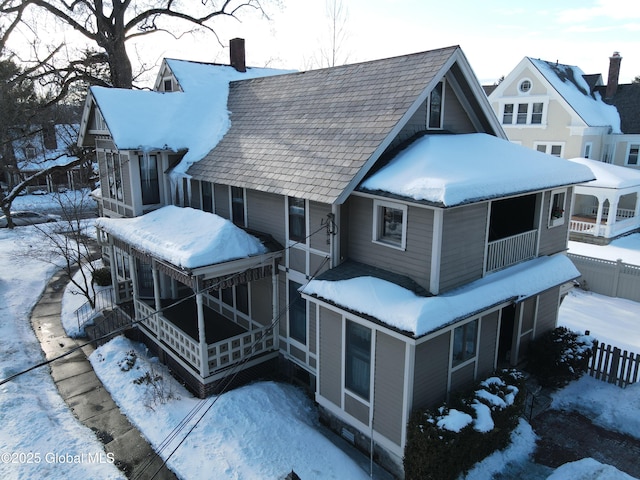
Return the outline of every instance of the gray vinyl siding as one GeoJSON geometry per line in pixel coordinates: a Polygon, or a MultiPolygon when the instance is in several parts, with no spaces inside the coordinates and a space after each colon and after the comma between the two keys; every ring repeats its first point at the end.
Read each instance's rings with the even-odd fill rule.
{"type": "Polygon", "coordinates": [[[129,155],[121,153],[119,156],[119,158],[121,169],[123,193],[123,203],[129,206],[133,206],[133,189],[136,188],[136,191],[140,191],[139,185],[134,187],[131,183],[131,174],[130,169],[132,164],[139,168],[137,161],[133,162],[130,162],[129,155]]]}
{"type": "Polygon", "coordinates": [[[346,223],[348,230],[348,251],[342,254],[353,260],[381,268],[410,277],[420,285],[428,289],[429,284],[431,257],[431,248],[433,232],[433,211],[426,209],[409,206],[407,212],[407,235],[406,250],[400,250],[373,243],[373,199],[353,196],[348,200],[348,219],[346,223]]]}
{"type": "Polygon", "coordinates": [[[320,306],[319,321],[319,342],[320,348],[319,357],[320,363],[319,394],[339,407],[341,407],[342,375],[342,318],[339,314],[320,306]]]}
{"type": "Polygon", "coordinates": [[[327,215],[331,213],[331,205],[315,202],[309,202],[309,230],[308,235],[311,235],[309,239],[310,248],[329,253],[329,248],[328,237],[326,229],[321,229],[316,233],[312,235],[311,234],[327,222],[327,215]]]}
{"type": "Polygon", "coordinates": [[[544,292],[539,295],[537,318],[535,330],[535,336],[538,337],[547,331],[554,329],[557,324],[557,319],[559,300],[559,286],[544,292]]]}
{"type": "Polygon", "coordinates": [[[309,275],[316,276],[329,269],[331,263],[327,259],[328,254],[320,256],[310,252],[310,256],[309,260],[310,264],[309,269],[309,275]]]}
{"type": "Polygon", "coordinates": [[[414,373],[414,377],[413,408],[433,407],[446,398],[449,361],[450,332],[446,332],[438,336],[416,346],[414,373]]]}
{"type": "Polygon", "coordinates": [[[405,343],[400,340],[378,331],[376,337],[376,354],[374,388],[374,429],[398,445],[401,444],[403,417],[403,402],[405,362],[405,343]]]}
{"type": "Polygon", "coordinates": [[[540,228],[539,256],[549,255],[566,250],[567,246],[567,237],[570,220],[569,215],[569,207],[573,188],[568,188],[567,195],[565,217],[564,224],[554,227],[549,228],[549,211],[551,204],[551,191],[544,192],[541,229],[540,228]]]}
{"type": "Polygon", "coordinates": [[[278,242],[284,246],[286,241],[285,235],[286,231],[285,224],[285,205],[284,196],[266,193],[253,190],[246,190],[247,214],[247,224],[249,229],[269,234],[278,242]]]}
{"type": "Polygon", "coordinates": [[[272,320],[272,298],[273,294],[271,277],[267,277],[253,281],[251,284],[251,298],[250,296],[252,318],[263,325],[269,325],[272,320]]]}
{"type": "Polygon", "coordinates": [[[99,167],[99,173],[101,181],[100,185],[101,191],[101,198],[104,199],[109,198],[109,183],[107,179],[108,177],[108,172],[106,159],[106,155],[104,151],[97,151],[96,155],[99,167]]]}
{"type": "Polygon", "coordinates": [[[231,219],[230,211],[229,188],[227,185],[214,184],[214,199],[215,213],[221,217],[228,219],[231,219]]]}
{"type": "Polygon", "coordinates": [[[475,379],[474,377],[475,367],[475,362],[472,362],[451,373],[451,384],[450,391],[455,392],[466,389],[471,386],[475,379]]]}
{"type": "Polygon", "coordinates": [[[526,300],[521,304],[522,314],[522,322],[521,331],[526,332],[532,330],[535,322],[536,302],[537,297],[533,297],[526,300]]]}
{"type": "Polygon", "coordinates": [[[483,203],[444,210],[440,274],[440,293],[481,278],[483,274],[484,257],[486,238],[486,227],[488,203],[483,203]]]}
{"type": "Polygon", "coordinates": [[[293,247],[288,250],[289,263],[288,261],[288,267],[293,270],[307,274],[306,273],[306,250],[299,248],[293,247]]]}
{"type": "Polygon", "coordinates": [[[467,113],[452,89],[449,83],[447,81],[445,90],[444,103],[443,129],[447,131],[457,133],[476,133],[476,129],[473,125],[467,113]]]}
{"type": "Polygon", "coordinates": [[[354,417],[358,420],[366,425],[369,425],[369,407],[354,397],[350,395],[345,393],[344,398],[344,408],[345,412],[354,417]]]}
{"type": "Polygon", "coordinates": [[[489,375],[494,371],[497,345],[496,341],[497,339],[499,311],[483,316],[481,320],[479,349],[478,352],[478,377],[485,377],[489,375]]]}

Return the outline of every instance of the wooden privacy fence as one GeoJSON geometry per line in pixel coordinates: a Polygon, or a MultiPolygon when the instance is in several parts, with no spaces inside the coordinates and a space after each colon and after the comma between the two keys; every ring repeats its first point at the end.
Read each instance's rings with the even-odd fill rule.
{"type": "Polygon", "coordinates": [[[593,348],[593,353],[589,361],[587,373],[594,378],[623,387],[638,381],[640,370],[640,354],[636,354],[632,352],[623,351],[618,348],[595,341],[593,348]]]}
{"type": "Polygon", "coordinates": [[[623,298],[635,301],[640,302],[640,266],[625,263],[620,260],[616,261],[611,261],[573,254],[567,254],[581,274],[580,281],[584,289],[597,293],[609,296],[623,298]]]}

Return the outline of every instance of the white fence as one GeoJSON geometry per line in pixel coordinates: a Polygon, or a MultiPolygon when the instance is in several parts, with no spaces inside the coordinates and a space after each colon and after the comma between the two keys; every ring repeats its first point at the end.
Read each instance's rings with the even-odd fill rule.
{"type": "Polygon", "coordinates": [[[590,257],[572,254],[567,255],[573,262],[582,275],[580,281],[586,290],[613,297],[618,297],[640,302],[640,266],[624,263],[620,260],[616,261],[603,260],[590,257]]]}

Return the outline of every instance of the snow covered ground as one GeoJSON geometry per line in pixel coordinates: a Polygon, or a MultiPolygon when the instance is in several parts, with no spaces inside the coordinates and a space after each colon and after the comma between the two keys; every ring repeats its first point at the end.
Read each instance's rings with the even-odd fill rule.
{"type": "MultiPolygon", "coordinates": [[[[166,459],[196,420],[204,416],[193,432],[171,457],[168,464],[184,478],[201,478],[201,471],[213,472],[211,478],[281,478],[293,468],[303,478],[366,478],[369,474],[323,437],[317,427],[313,404],[295,388],[270,382],[259,383],[202,401],[194,398],[168,376],[164,367],[148,356],[143,346],[118,337],[91,356],[92,364],[120,407],[166,459]],[[164,442],[185,419],[182,429],[172,442],[164,442]],[[128,358],[132,368],[122,368],[128,358]],[[154,393],[157,386],[163,394],[154,393]]],[[[124,478],[105,456],[96,456],[104,450],[92,432],[77,422],[59,396],[46,368],[41,368],[0,386],[0,478],[124,478]],[[7,463],[6,459],[23,463],[7,463]]],[[[12,231],[0,230],[0,379],[1,380],[42,360],[42,354],[29,322],[29,313],[56,267],[17,253],[38,242],[34,227],[19,227],[12,231]]],[[[573,383],[554,397],[554,406],[579,411],[607,428],[639,437],[640,383],[623,390],[587,377],[573,383]]],[[[631,350],[640,351],[637,322],[640,304],[576,291],[562,303],[560,323],[581,331],[589,329],[593,336],[620,345],[625,341],[631,350]]],[[[466,479],[487,479],[529,460],[535,445],[535,434],[523,420],[513,436],[514,444],[504,452],[498,452],[476,466],[466,479]]],[[[612,468],[589,459],[561,466],[550,478],[595,479],[631,478],[612,468]]],[[[67,317],[80,297],[65,293],[63,315],[67,317]]]]}

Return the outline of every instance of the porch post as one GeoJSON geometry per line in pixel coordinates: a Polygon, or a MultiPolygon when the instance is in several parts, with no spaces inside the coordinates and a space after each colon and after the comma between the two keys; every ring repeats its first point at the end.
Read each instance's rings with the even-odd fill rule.
{"type": "MultiPolygon", "coordinates": [[[[159,312],[162,308],[161,303],[160,287],[160,283],[159,274],[156,266],[155,261],[152,261],[152,274],[154,294],[154,304],[156,312],[159,312]]],[[[156,313],[156,321],[158,325],[158,332],[159,336],[162,329],[160,327],[160,314],[156,313]]]]}
{"type": "MultiPolygon", "coordinates": [[[[272,261],[272,321],[278,318],[279,314],[279,306],[278,304],[279,300],[278,277],[278,273],[276,261],[274,258],[272,261]]],[[[274,348],[279,351],[279,321],[274,328],[272,332],[274,343],[274,348]]]]}
{"type": "Polygon", "coordinates": [[[208,360],[208,346],[206,340],[205,323],[204,319],[203,298],[202,293],[197,293],[196,296],[198,331],[200,352],[200,374],[203,379],[209,375],[208,360]]]}
{"type": "Polygon", "coordinates": [[[597,213],[596,217],[595,226],[595,236],[599,236],[601,235],[600,230],[601,232],[601,224],[603,213],[604,203],[604,199],[600,198],[600,196],[596,196],[598,203],[597,213]]]}
{"type": "Polygon", "coordinates": [[[638,218],[636,218],[640,216],[640,196],[639,192],[636,192],[636,201],[634,214],[636,225],[638,225],[638,218]]]}
{"type": "Polygon", "coordinates": [[[607,226],[611,226],[616,222],[617,218],[617,212],[619,201],[619,195],[616,194],[615,198],[613,202],[610,202],[609,211],[607,221],[607,226]]]}

